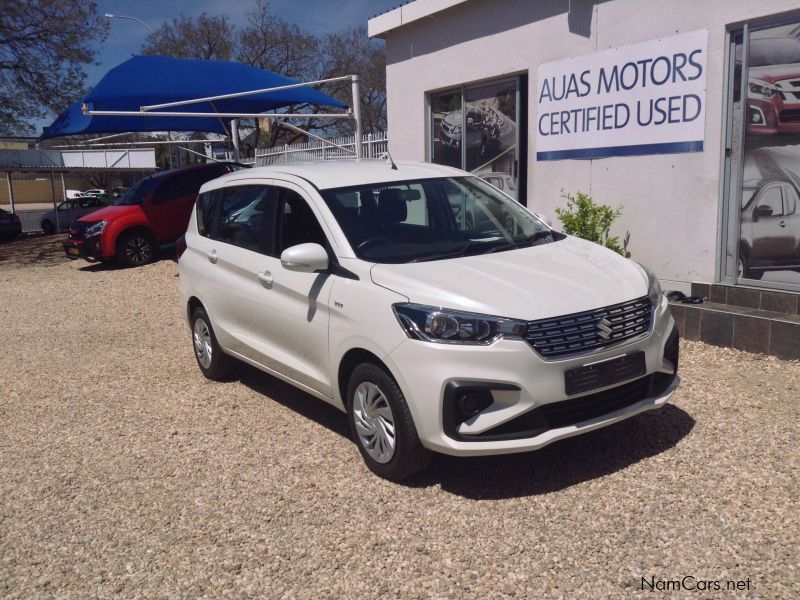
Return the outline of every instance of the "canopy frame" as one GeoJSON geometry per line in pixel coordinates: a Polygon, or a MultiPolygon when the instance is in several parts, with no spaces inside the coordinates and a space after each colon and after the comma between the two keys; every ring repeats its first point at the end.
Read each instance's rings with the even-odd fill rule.
{"type": "MultiPolygon", "coordinates": [[[[163,117],[197,118],[231,118],[231,140],[234,146],[234,158],[239,161],[238,134],[234,134],[238,129],[238,120],[244,118],[271,118],[279,120],[292,118],[297,119],[330,118],[353,118],[355,127],[355,154],[357,159],[363,158],[363,150],[360,143],[362,136],[362,127],[360,105],[360,79],[358,75],[348,75],[339,77],[245,91],[160,104],[141,106],[139,111],[107,111],[90,109],[87,103],[83,103],[81,107],[84,115],[89,116],[163,117]],[[202,112],[157,111],[161,108],[169,108],[219,100],[260,94],[349,79],[351,83],[352,103],[350,109],[342,113],[236,113],[202,112]]],[[[338,145],[290,124],[283,124],[314,138],[322,140],[338,148],[338,145]]]]}

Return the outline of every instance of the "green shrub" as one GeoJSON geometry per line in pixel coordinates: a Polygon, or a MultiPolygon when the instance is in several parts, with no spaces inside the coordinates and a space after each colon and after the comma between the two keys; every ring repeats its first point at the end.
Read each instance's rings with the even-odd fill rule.
{"type": "Polygon", "coordinates": [[[618,236],[609,236],[611,224],[621,215],[621,209],[614,209],[609,206],[595,203],[591,197],[580,191],[575,194],[566,193],[562,190],[561,197],[567,200],[567,208],[556,208],[556,213],[563,225],[563,232],[604,246],[626,257],[631,256],[627,249],[630,235],[627,231],[621,246],[618,236]]]}

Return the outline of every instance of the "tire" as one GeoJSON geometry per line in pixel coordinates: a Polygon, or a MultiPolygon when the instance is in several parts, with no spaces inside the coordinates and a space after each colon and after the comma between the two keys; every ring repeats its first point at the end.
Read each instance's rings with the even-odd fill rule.
{"type": "Polygon", "coordinates": [[[49,220],[44,220],[41,225],[42,230],[45,235],[53,235],[55,232],[55,225],[49,220]]]}
{"type": "Polygon", "coordinates": [[[749,261],[747,255],[740,250],[739,254],[738,277],[755,280],[760,280],[764,274],[764,270],[753,271],[749,266],[749,261]]]}
{"type": "Polygon", "coordinates": [[[117,243],[117,258],[120,263],[129,267],[142,266],[152,261],[155,256],[155,242],[151,234],[145,231],[139,230],[128,231],[121,234],[117,243]]]}
{"type": "Polygon", "coordinates": [[[348,385],[347,408],[351,434],[368,468],[377,475],[388,480],[398,482],[418,474],[427,467],[433,454],[421,444],[410,412],[401,390],[394,379],[383,368],[371,363],[362,363],[353,370],[348,385]],[[390,434],[393,425],[394,437],[390,434]]]}
{"type": "Polygon", "coordinates": [[[198,307],[193,311],[191,320],[192,334],[192,346],[196,361],[203,375],[210,380],[221,381],[229,379],[234,370],[236,360],[225,354],[219,345],[208,316],[204,308],[198,307]]]}

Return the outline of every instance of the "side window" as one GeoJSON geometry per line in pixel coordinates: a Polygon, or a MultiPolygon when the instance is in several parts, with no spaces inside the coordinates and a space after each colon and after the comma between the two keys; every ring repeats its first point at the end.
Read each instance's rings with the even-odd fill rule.
{"type": "Polygon", "coordinates": [[[798,191],[790,184],[783,184],[784,215],[794,215],[797,209],[798,197],[798,191]]]}
{"type": "Polygon", "coordinates": [[[252,185],[226,188],[216,195],[220,204],[217,226],[214,236],[217,240],[260,253],[272,255],[275,211],[274,188],[267,186],[252,185]]]}
{"type": "Polygon", "coordinates": [[[159,187],[154,196],[153,202],[157,204],[176,199],[187,195],[197,191],[204,181],[197,179],[197,174],[193,173],[187,173],[185,174],[179,174],[171,176],[164,182],[159,187]]]}
{"type": "Polygon", "coordinates": [[[758,204],[757,209],[768,209],[772,212],[766,213],[770,216],[781,216],[783,212],[781,189],[779,185],[773,185],[764,191],[764,192],[758,200],[758,204]]]}
{"type": "Polygon", "coordinates": [[[279,200],[279,219],[277,256],[285,249],[303,243],[318,243],[324,247],[328,246],[327,239],[315,215],[303,197],[291,190],[284,188],[278,188],[279,200]]]}
{"type": "Polygon", "coordinates": [[[216,210],[217,203],[220,193],[217,190],[200,194],[196,203],[196,218],[198,233],[205,237],[212,237],[213,218],[216,210]]]}

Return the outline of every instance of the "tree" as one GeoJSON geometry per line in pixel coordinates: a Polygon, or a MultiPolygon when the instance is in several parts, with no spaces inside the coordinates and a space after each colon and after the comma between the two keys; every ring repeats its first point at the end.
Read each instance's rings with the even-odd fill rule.
{"type": "Polygon", "coordinates": [[[145,45],[142,50],[142,54],[171,56],[177,58],[194,58],[208,60],[231,60],[234,52],[234,26],[229,23],[227,15],[211,16],[203,12],[196,20],[185,16],[173,18],[171,22],[165,23],[157,30],[147,36],[145,45]]]}
{"type": "Polygon", "coordinates": [[[32,120],[45,117],[50,112],[58,113],[83,94],[86,76],[83,67],[95,60],[93,43],[107,35],[107,22],[96,14],[96,4],[78,0],[4,0],[0,15],[0,135],[33,133],[32,120]]]}
{"type": "MultiPolygon", "coordinates": [[[[384,43],[369,39],[365,26],[351,28],[328,36],[323,41],[321,46],[322,66],[321,79],[354,74],[360,75],[360,94],[362,122],[362,129],[364,133],[386,131],[386,64],[384,43]]],[[[352,103],[351,82],[343,81],[334,84],[326,91],[338,99],[348,104],[352,103]]],[[[352,134],[352,120],[337,125],[352,134]]]]}

